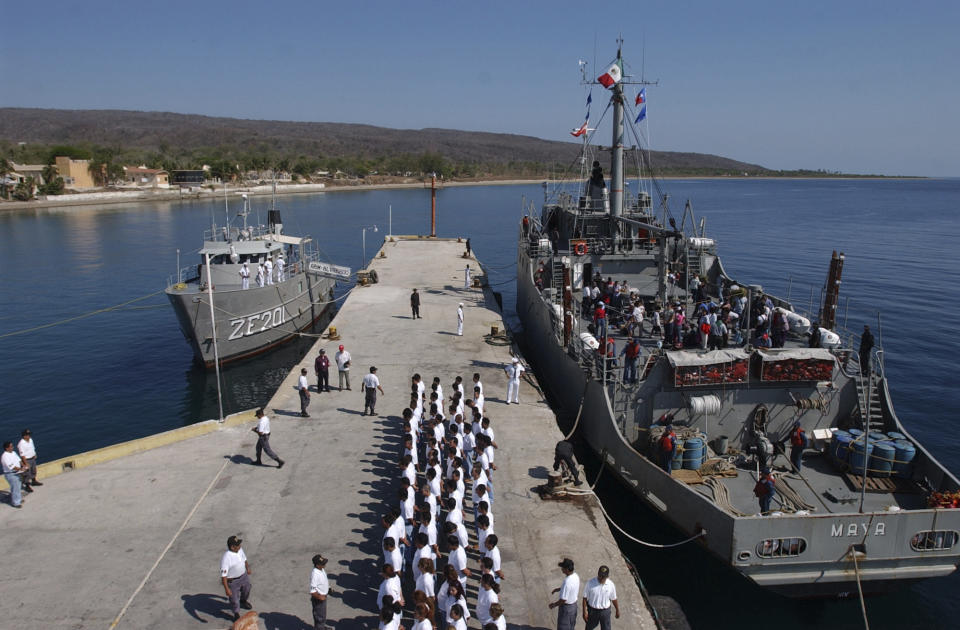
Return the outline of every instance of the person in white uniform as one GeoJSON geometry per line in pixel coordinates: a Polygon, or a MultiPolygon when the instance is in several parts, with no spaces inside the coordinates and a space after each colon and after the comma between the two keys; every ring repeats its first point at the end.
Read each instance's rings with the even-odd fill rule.
{"type": "Polygon", "coordinates": [[[30,429],[24,429],[21,434],[21,439],[17,445],[17,450],[22,460],[24,471],[22,480],[23,488],[26,492],[32,492],[31,486],[42,486],[43,484],[37,480],[37,468],[36,464],[37,458],[35,443],[32,439],[32,434],[30,429]]]}
{"type": "Polygon", "coordinates": [[[610,613],[611,605],[615,611],[615,615],[618,620],[620,615],[615,585],[609,578],[609,568],[604,565],[599,568],[597,576],[589,580],[584,590],[583,599],[583,618],[586,624],[586,630],[592,630],[599,625],[602,630],[611,630],[611,617],[610,613]]]}
{"type": "Polygon", "coordinates": [[[505,367],[504,369],[507,375],[508,379],[507,395],[506,400],[507,404],[514,403],[519,404],[519,396],[520,380],[525,369],[520,363],[519,358],[514,357],[511,365],[505,367]]]}
{"type": "Polygon", "coordinates": [[[242,288],[243,290],[249,289],[250,270],[247,262],[244,262],[239,272],[241,280],[242,288]]]}
{"type": "Polygon", "coordinates": [[[265,262],[263,263],[265,276],[267,285],[273,285],[273,263],[270,258],[267,258],[265,262]]]}
{"type": "Polygon", "coordinates": [[[276,264],[277,266],[277,279],[279,283],[285,280],[285,262],[282,253],[278,256],[276,264]]]}
{"type": "Polygon", "coordinates": [[[258,269],[256,277],[256,280],[258,287],[263,287],[265,284],[265,269],[263,263],[258,263],[258,269]]]}
{"type": "Polygon", "coordinates": [[[241,546],[242,540],[236,536],[230,536],[227,542],[228,550],[222,555],[220,568],[221,580],[226,595],[230,602],[235,621],[240,618],[240,608],[251,610],[252,606],[248,600],[251,589],[251,584],[248,576],[252,573],[246,556],[241,546]]]}
{"type": "Polygon", "coordinates": [[[329,584],[327,575],[325,571],[325,567],[328,561],[325,557],[320,554],[315,554],[312,559],[313,567],[310,578],[310,594],[315,630],[327,630],[326,621],[326,602],[329,591],[329,584]]]}
{"type": "Polygon", "coordinates": [[[463,331],[463,323],[464,319],[463,310],[463,304],[462,302],[458,304],[457,315],[457,335],[462,337],[463,331]]]}
{"type": "Polygon", "coordinates": [[[465,268],[464,279],[464,288],[469,288],[471,279],[471,271],[468,263],[465,268]]]}
{"type": "Polygon", "coordinates": [[[574,562],[568,558],[564,558],[558,565],[561,569],[565,577],[561,586],[553,590],[552,593],[559,593],[558,600],[549,604],[549,609],[558,608],[557,630],[574,630],[577,619],[577,610],[579,601],[580,579],[574,568],[574,562]]]}
{"type": "Polygon", "coordinates": [[[10,503],[15,508],[22,508],[21,479],[20,475],[23,470],[23,465],[21,459],[14,450],[12,441],[8,441],[3,443],[3,453],[0,457],[0,463],[2,463],[2,471],[10,489],[10,503]]]}

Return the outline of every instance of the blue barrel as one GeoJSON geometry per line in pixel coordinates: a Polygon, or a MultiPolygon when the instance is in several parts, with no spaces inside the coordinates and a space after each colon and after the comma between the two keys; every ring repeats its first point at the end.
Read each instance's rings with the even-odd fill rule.
{"type": "Polygon", "coordinates": [[[875,442],[872,454],[869,459],[868,469],[869,467],[868,475],[875,477],[889,477],[894,463],[896,449],[893,442],[885,440],[875,442]]]}
{"type": "Polygon", "coordinates": [[[695,437],[686,440],[684,444],[684,448],[682,460],[682,468],[690,470],[699,470],[703,461],[704,449],[704,443],[701,438],[695,437]]]}
{"type": "Polygon", "coordinates": [[[853,474],[862,476],[864,472],[864,467],[867,465],[876,443],[872,442],[866,443],[862,440],[854,440],[851,445],[851,449],[849,455],[849,465],[853,474]]]}
{"type": "Polygon", "coordinates": [[[887,434],[882,432],[874,431],[869,431],[869,439],[872,441],[880,441],[887,440],[888,438],[887,434]]]}
{"type": "Polygon", "coordinates": [[[861,430],[856,428],[850,428],[849,430],[848,428],[848,433],[855,439],[859,437],[865,433],[861,430]]]}
{"type": "Polygon", "coordinates": [[[889,439],[893,441],[901,440],[905,440],[906,436],[902,433],[896,432],[891,431],[886,434],[889,439]]]}
{"type": "Polygon", "coordinates": [[[848,461],[848,457],[851,443],[853,439],[850,433],[842,430],[834,432],[831,440],[829,452],[835,463],[842,468],[844,463],[848,461]]]}
{"type": "Polygon", "coordinates": [[[676,447],[673,458],[672,463],[673,469],[678,469],[682,468],[683,460],[683,449],[685,448],[683,439],[677,436],[676,441],[676,447]]]}
{"type": "Polygon", "coordinates": [[[894,442],[895,450],[895,460],[893,466],[893,476],[901,478],[910,478],[912,475],[913,461],[916,454],[916,449],[910,441],[905,440],[898,440],[894,442]]]}

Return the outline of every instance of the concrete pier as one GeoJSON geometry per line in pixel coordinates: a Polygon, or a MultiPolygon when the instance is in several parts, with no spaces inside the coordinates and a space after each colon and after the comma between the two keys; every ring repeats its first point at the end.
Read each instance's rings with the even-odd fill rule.
{"type": "MultiPolygon", "coordinates": [[[[386,243],[370,268],[377,271],[380,283],[354,289],[332,323],[342,339],[321,339],[303,361],[314,389],[313,361],[322,346],[331,358],[341,342],[352,353],[351,391],[311,394],[310,418],[300,418],[296,367],[266,408],[273,423],[271,445],[287,463],[281,470],[265,456],[265,467],[252,466],[256,436],[243,421],[199,435],[47,478],[18,511],[0,504],[1,547],[6,569],[1,577],[4,627],[109,628],[229,628],[233,619],[219,580],[219,562],[228,535],[239,534],[253,571],[251,601],[264,629],[310,629],[312,625],[308,592],[311,555],[320,552],[329,558],[328,624],[334,629],[377,628],[375,604],[382,556],[380,514],[397,505],[400,412],[408,403],[411,375],[418,371],[427,382],[439,375],[446,397],[454,375],[480,373],[497,442],[494,508],[505,576],[500,597],[510,629],[555,629],[557,611],[547,609],[563,577],[556,564],[565,556],[574,559],[583,584],[605,563],[618,590],[621,615],[614,628],[655,628],[653,619],[593,498],[569,502],[543,502],[532,488],[544,483],[560,433],[551,410],[532,386],[522,383],[520,405],[505,405],[506,379],[502,368],[510,361],[509,347],[488,343],[491,326],[505,328],[489,291],[464,287],[464,265],[479,272],[477,261],[462,259],[463,245],[451,240],[401,239],[386,243]],[[377,403],[378,418],[364,417],[360,380],[374,364],[386,393],[377,403]],[[410,319],[409,294],[415,286],[421,292],[421,320],[410,319]],[[457,303],[464,302],[464,335],[456,336],[457,303]]],[[[472,615],[477,583],[469,580],[468,601],[472,615]]],[[[471,555],[468,566],[476,570],[479,561],[471,555]]]]}

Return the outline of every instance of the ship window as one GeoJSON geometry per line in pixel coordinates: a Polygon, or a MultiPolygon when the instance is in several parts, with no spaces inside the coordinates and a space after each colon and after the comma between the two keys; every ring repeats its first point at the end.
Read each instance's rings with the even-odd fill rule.
{"type": "Polygon", "coordinates": [[[756,550],[758,556],[768,558],[793,557],[798,556],[806,550],[807,546],[807,542],[802,538],[796,537],[794,538],[777,538],[765,539],[758,543],[756,550]]]}
{"type": "Polygon", "coordinates": [[[951,549],[957,542],[960,538],[960,534],[956,531],[946,530],[932,530],[917,533],[911,540],[911,548],[915,551],[938,551],[951,549]]]}

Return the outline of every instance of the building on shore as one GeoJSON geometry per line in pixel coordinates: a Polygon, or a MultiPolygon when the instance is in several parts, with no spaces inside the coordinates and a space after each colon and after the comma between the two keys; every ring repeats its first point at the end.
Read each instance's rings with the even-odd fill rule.
{"type": "Polygon", "coordinates": [[[55,159],[55,165],[59,174],[63,178],[65,187],[76,190],[81,190],[97,187],[90,172],[90,160],[78,160],[65,156],[57,156],[55,159]]]}
{"type": "Polygon", "coordinates": [[[165,189],[170,187],[169,178],[169,173],[162,169],[151,169],[142,164],[140,167],[126,166],[123,167],[124,173],[124,184],[127,186],[134,186],[138,188],[156,188],[165,189]]]}

